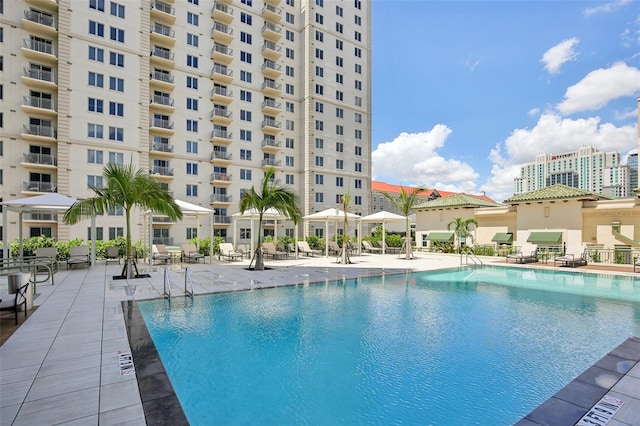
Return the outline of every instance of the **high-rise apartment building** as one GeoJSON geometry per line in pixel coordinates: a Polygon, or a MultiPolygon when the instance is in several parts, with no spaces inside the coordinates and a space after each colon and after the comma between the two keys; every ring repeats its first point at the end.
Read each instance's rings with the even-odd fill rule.
{"type": "MultiPolygon", "coordinates": [[[[236,213],[242,192],[261,183],[266,168],[276,167],[276,183],[289,185],[300,197],[303,215],[338,206],[342,193],[352,194],[352,211],[365,214],[369,213],[371,169],[371,35],[370,2],[362,0],[151,0],[8,0],[0,1],[0,119],[0,185],[3,201],[56,191],[77,198],[93,196],[89,185],[101,186],[103,166],[108,163],[132,163],[147,171],[179,199],[214,209],[214,234],[232,240],[234,229],[230,215],[236,213]]],[[[88,238],[88,221],[70,228],[53,215],[25,215],[25,235],[51,235],[59,239],[88,238]]],[[[156,241],[178,244],[198,235],[209,236],[208,228],[197,230],[187,221],[172,224],[155,217],[152,233],[156,241]]],[[[98,239],[110,239],[123,234],[123,213],[115,211],[97,220],[98,239]]],[[[138,212],[134,239],[145,238],[142,212],[138,212]]],[[[293,233],[293,225],[285,223],[279,233],[293,233]]],[[[246,228],[236,232],[245,239],[249,238],[246,228]]],[[[11,228],[8,239],[16,238],[18,232],[11,228]]]]}
{"type": "Polygon", "coordinates": [[[540,154],[536,156],[535,162],[526,164],[521,167],[521,175],[514,179],[514,194],[516,195],[533,191],[556,184],[561,184],[604,195],[615,197],[627,197],[630,193],[629,167],[620,165],[620,155],[615,152],[606,152],[599,151],[593,146],[580,147],[577,151],[560,154],[540,154]]]}

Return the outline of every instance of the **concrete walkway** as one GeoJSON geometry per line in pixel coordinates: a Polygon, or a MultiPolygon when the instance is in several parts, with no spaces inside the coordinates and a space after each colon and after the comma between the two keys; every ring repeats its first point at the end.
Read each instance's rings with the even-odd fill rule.
{"type": "MultiPolygon", "coordinates": [[[[162,297],[164,265],[150,269],[151,278],[131,280],[113,280],[111,276],[119,274],[121,265],[99,263],[94,268],[56,272],[54,286],[39,284],[35,303],[38,307],[13,335],[0,348],[0,424],[31,425],[69,424],[96,425],[126,424],[131,425],[146,425],[136,375],[121,375],[118,352],[130,350],[121,304],[122,300],[138,300],[162,297]]],[[[460,266],[460,256],[416,252],[416,259],[408,261],[391,254],[352,256],[353,265],[336,264],[335,258],[312,257],[284,260],[266,260],[266,265],[272,269],[259,272],[247,271],[248,261],[229,263],[214,260],[213,264],[167,265],[174,295],[179,295],[184,286],[185,268],[189,266],[196,294],[360,277],[417,270],[431,270],[460,266]]],[[[503,258],[486,258],[484,263],[503,262],[503,258]]],[[[0,287],[6,290],[6,276],[0,287]]]]}

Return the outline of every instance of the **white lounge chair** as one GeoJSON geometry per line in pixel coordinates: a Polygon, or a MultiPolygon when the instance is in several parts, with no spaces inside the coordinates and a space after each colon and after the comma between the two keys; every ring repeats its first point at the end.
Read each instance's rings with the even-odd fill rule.
{"type": "Polygon", "coordinates": [[[156,261],[160,262],[167,263],[171,260],[171,255],[167,250],[165,244],[153,244],[152,247],[152,259],[155,263],[156,261]]]}
{"type": "Polygon", "coordinates": [[[307,241],[298,241],[297,244],[298,248],[298,252],[306,255],[307,256],[312,256],[316,254],[321,254],[321,252],[320,251],[311,249],[307,241]]]}
{"type": "Polygon", "coordinates": [[[230,261],[237,260],[235,259],[242,260],[244,255],[243,252],[235,251],[231,243],[219,243],[220,257],[225,258],[230,261]]]}
{"type": "Polygon", "coordinates": [[[182,262],[186,261],[190,263],[194,261],[197,263],[201,258],[204,264],[204,255],[199,252],[195,244],[191,243],[181,244],[182,256],[182,262]]]}
{"type": "Polygon", "coordinates": [[[374,247],[369,241],[365,240],[362,241],[363,248],[366,252],[373,253],[381,253],[382,251],[382,249],[378,247],[374,247]]]}
{"type": "Polygon", "coordinates": [[[586,246],[574,246],[568,248],[563,256],[561,256],[554,258],[554,266],[565,266],[572,267],[585,266],[587,265],[586,254],[586,246]]]}
{"type": "Polygon", "coordinates": [[[516,263],[524,264],[525,263],[533,263],[538,262],[537,253],[537,246],[533,245],[526,245],[521,247],[521,251],[511,254],[507,255],[506,258],[508,264],[511,259],[516,263]]]}
{"type": "Polygon", "coordinates": [[[274,243],[270,243],[266,242],[262,244],[263,253],[267,256],[271,256],[274,259],[281,258],[285,258],[287,255],[287,253],[282,251],[278,251],[274,243]]]}

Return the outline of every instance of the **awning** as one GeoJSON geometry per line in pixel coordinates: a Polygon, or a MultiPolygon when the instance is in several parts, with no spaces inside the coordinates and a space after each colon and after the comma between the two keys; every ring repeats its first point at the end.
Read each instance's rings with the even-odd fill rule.
{"type": "Polygon", "coordinates": [[[511,233],[503,233],[497,232],[494,236],[491,241],[500,244],[509,244],[513,242],[513,234],[511,233]]]}
{"type": "Polygon", "coordinates": [[[562,240],[563,232],[531,232],[526,242],[529,242],[535,244],[548,244],[552,245],[561,244],[562,240]]]}
{"type": "Polygon", "coordinates": [[[426,240],[437,242],[435,241],[442,242],[453,242],[454,240],[454,232],[433,232],[429,234],[428,235],[426,239],[428,239],[426,240]]]}

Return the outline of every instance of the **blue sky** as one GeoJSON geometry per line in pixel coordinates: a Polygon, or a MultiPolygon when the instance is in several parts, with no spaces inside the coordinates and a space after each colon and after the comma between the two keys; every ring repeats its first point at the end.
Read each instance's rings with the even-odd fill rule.
{"type": "Polygon", "coordinates": [[[536,154],[569,152],[588,144],[604,151],[616,151],[623,155],[638,148],[637,99],[640,95],[640,0],[624,0],[605,2],[552,0],[540,1],[482,1],[372,0],[372,81],[373,87],[372,144],[373,178],[391,183],[474,193],[484,191],[498,202],[513,195],[513,178],[518,175],[522,164],[533,161],[536,154]]]}

